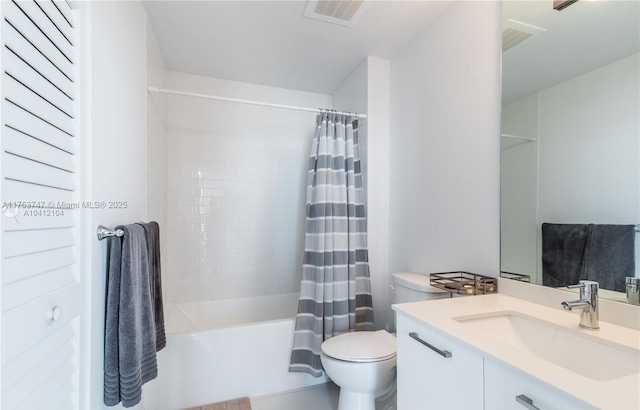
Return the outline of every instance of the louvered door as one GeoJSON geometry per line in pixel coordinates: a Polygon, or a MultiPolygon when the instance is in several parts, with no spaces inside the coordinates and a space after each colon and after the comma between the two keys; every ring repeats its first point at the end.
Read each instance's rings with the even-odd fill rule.
{"type": "Polygon", "coordinates": [[[2,19],[1,140],[1,185],[0,198],[3,205],[1,223],[1,268],[2,348],[1,401],[2,409],[76,409],[78,327],[80,298],[79,285],[79,172],[79,127],[76,77],[78,72],[77,41],[77,14],[66,1],[36,0],[10,0],[1,2],[2,19]]]}

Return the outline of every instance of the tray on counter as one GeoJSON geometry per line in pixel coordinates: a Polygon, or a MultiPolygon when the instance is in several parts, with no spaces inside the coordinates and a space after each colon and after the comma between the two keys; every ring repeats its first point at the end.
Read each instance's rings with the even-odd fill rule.
{"type": "Polygon", "coordinates": [[[480,295],[493,293],[497,293],[497,279],[495,278],[473,273],[462,271],[456,271],[452,272],[430,273],[430,282],[431,286],[453,293],[461,295],[480,295]]]}

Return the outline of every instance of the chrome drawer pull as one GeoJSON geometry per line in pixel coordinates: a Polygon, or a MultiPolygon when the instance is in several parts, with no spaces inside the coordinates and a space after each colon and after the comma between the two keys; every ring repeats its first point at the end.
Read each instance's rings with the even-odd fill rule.
{"type": "Polygon", "coordinates": [[[413,332],[412,332],[408,334],[412,338],[430,349],[442,356],[446,358],[448,358],[452,357],[452,353],[446,350],[441,350],[437,348],[425,341],[420,338],[417,333],[413,332]]]}
{"type": "Polygon", "coordinates": [[[533,405],[533,400],[532,400],[525,395],[520,395],[516,396],[516,402],[520,404],[526,408],[530,410],[540,410],[539,408],[533,405]]]}

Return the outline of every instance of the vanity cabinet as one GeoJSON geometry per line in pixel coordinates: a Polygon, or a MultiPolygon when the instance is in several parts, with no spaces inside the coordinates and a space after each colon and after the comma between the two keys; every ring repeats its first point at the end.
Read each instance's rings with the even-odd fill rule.
{"type": "Polygon", "coordinates": [[[461,410],[590,410],[595,408],[565,393],[491,357],[485,357],[478,351],[470,348],[456,339],[408,315],[398,312],[397,317],[397,397],[399,410],[461,410]],[[445,357],[425,344],[443,353],[449,352],[451,356],[445,357]]]}
{"type": "Polygon", "coordinates": [[[545,410],[590,410],[595,408],[544,383],[514,368],[503,363],[498,363],[489,359],[485,359],[484,363],[485,409],[516,410],[534,409],[545,410]]]}
{"type": "Polygon", "coordinates": [[[397,366],[398,409],[403,410],[433,409],[442,410],[483,410],[483,357],[445,334],[410,317],[399,313],[397,317],[397,366]],[[423,343],[431,345],[435,349],[448,352],[452,355],[446,358],[423,343]]]}
{"type": "Polygon", "coordinates": [[[640,375],[638,342],[640,331],[603,322],[598,332],[579,329],[576,315],[554,308],[496,293],[486,295],[397,304],[392,305],[397,317],[398,410],[462,410],[473,409],[496,410],[610,410],[640,410],[640,375]],[[452,357],[444,358],[433,350],[448,350],[452,357]]]}

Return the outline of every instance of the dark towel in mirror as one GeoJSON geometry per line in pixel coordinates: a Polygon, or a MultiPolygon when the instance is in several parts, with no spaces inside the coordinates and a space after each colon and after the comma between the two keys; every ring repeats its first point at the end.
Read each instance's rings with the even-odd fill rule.
{"type": "Polygon", "coordinates": [[[543,286],[560,287],[578,283],[580,279],[586,279],[586,277],[581,277],[583,273],[583,266],[585,262],[585,252],[588,244],[590,225],[586,224],[564,224],[542,223],[542,264],[543,286]]]}
{"type": "Polygon", "coordinates": [[[574,224],[561,224],[543,223],[542,228],[542,263],[543,285],[547,286],[560,287],[578,283],[581,280],[593,280],[599,282],[600,288],[625,292],[625,276],[634,276],[635,268],[635,225],[574,224]]]}
{"type": "Polygon", "coordinates": [[[586,260],[586,279],[597,281],[601,288],[625,293],[625,276],[635,276],[635,225],[593,225],[586,260]]]}

